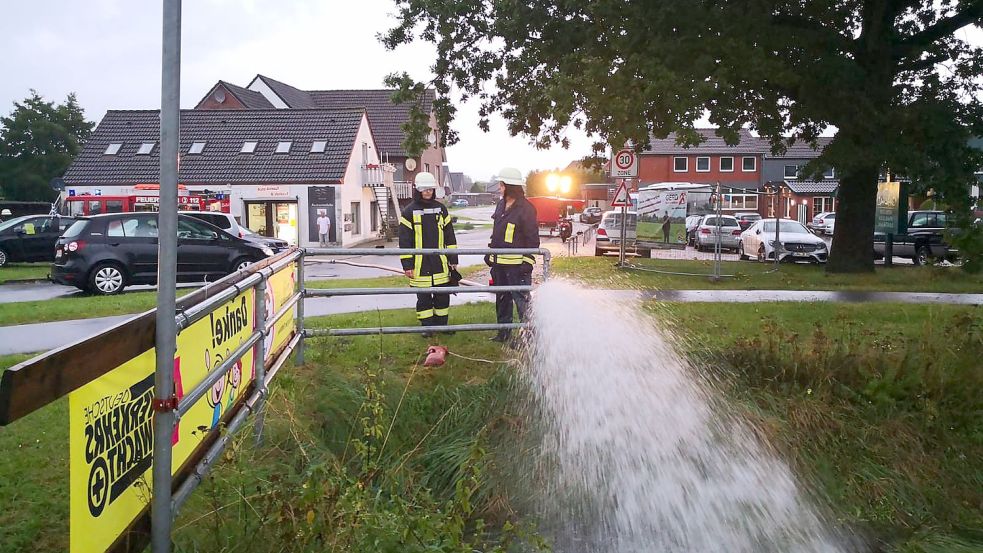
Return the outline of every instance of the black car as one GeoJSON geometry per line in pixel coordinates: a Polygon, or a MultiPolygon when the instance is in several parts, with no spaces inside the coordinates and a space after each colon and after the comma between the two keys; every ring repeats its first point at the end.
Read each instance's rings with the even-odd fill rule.
{"type": "Polygon", "coordinates": [[[20,261],[25,262],[52,261],[55,244],[59,236],[76,221],[76,218],[45,215],[30,215],[16,218],[0,223],[0,268],[10,262],[20,261]]]}
{"type": "MultiPolygon", "coordinates": [[[[132,284],[155,284],[157,277],[158,243],[158,214],[151,212],[108,214],[79,219],[57,241],[51,279],[56,282],[100,294],[115,294],[132,284]]],[[[177,280],[183,282],[197,282],[217,279],[273,254],[269,248],[254,245],[205,222],[180,214],[178,225],[177,280]]]]}

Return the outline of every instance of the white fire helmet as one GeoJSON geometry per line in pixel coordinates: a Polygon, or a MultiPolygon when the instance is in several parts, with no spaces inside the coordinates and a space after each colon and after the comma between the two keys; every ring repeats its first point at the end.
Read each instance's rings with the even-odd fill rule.
{"type": "Polygon", "coordinates": [[[520,186],[525,190],[526,186],[526,183],[520,170],[512,167],[506,167],[501,169],[493,178],[493,182],[501,182],[507,185],[520,186]]]}
{"type": "Polygon", "coordinates": [[[440,198],[444,196],[444,192],[442,187],[438,185],[437,181],[433,174],[426,172],[421,172],[416,175],[414,180],[415,188],[419,191],[430,189],[435,190],[435,197],[440,198]]]}

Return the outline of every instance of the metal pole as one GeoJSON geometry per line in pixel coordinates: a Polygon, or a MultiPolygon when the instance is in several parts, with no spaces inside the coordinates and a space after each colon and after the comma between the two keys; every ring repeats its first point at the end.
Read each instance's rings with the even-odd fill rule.
{"type": "Polygon", "coordinates": [[[714,251],[714,262],[713,277],[714,281],[719,280],[720,276],[721,237],[722,197],[722,189],[719,181],[716,182],[716,194],[717,198],[716,209],[716,237],[714,251]]]}
{"type": "MultiPolygon", "coordinates": [[[[623,204],[621,208],[621,224],[620,239],[619,262],[619,266],[625,266],[625,253],[627,234],[626,236],[627,220],[627,205],[623,204]]],[[[627,188],[629,179],[623,179],[623,185],[627,188]]],[[[630,193],[627,193],[627,194],[630,199],[630,193]]]]}
{"type": "Polygon", "coordinates": [[[257,341],[254,351],[254,362],[256,367],[254,384],[259,392],[255,410],[256,418],[254,429],[256,445],[261,444],[264,421],[264,413],[263,409],[265,393],[264,384],[265,379],[266,337],[267,332],[275,332],[275,327],[269,331],[266,329],[267,323],[266,300],[266,289],[269,283],[265,277],[257,284],[255,296],[256,330],[261,333],[261,338],[257,341]]]}
{"type": "Polygon", "coordinates": [[[306,256],[306,250],[302,250],[300,256],[297,261],[298,264],[297,273],[298,286],[301,293],[301,299],[297,302],[296,313],[296,333],[301,337],[296,347],[295,366],[300,366],[304,364],[305,352],[304,319],[304,306],[306,295],[306,289],[304,268],[304,264],[306,256]]]}
{"type": "Polygon", "coordinates": [[[775,264],[776,270],[780,268],[780,254],[782,249],[782,245],[780,239],[780,225],[781,219],[780,215],[783,208],[783,195],[781,186],[779,186],[776,214],[776,231],[774,248],[775,264]]]}
{"type": "Polygon", "coordinates": [[[172,450],[171,437],[174,426],[174,362],[176,347],[176,323],[175,319],[177,246],[177,200],[180,110],[181,0],[165,0],[163,4],[162,77],[160,124],[160,169],[158,286],[155,341],[156,363],[155,379],[153,468],[152,477],[153,493],[151,507],[151,545],[153,553],[169,553],[171,549],[171,528],[173,519],[171,508],[172,474],[172,450]]]}

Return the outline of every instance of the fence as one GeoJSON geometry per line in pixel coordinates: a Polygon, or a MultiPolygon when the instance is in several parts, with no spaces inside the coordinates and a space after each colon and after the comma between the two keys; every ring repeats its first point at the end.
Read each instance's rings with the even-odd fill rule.
{"type": "Polygon", "coordinates": [[[6,370],[0,379],[0,426],[8,425],[64,396],[69,395],[70,547],[73,552],[104,551],[143,551],[153,534],[154,551],[169,551],[172,520],[213,467],[238,431],[254,416],[254,438],[260,444],[264,427],[263,406],[271,382],[293,353],[297,364],[304,363],[304,338],[312,337],[451,331],[485,331],[523,328],[525,323],[397,327],[306,329],[304,325],[304,298],[364,295],[530,292],[533,286],[444,286],[429,288],[377,288],[307,289],[304,283],[304,255],[343,256],[357,255],[388,256],[427,254],[485,255],[503,253],[542,256],[544,277],[549,277],[550,253],[544,249],[389,249],[316,249],[287,251],[180,298],[174,318],[178,331],[174,370],[175,389],[157,395],[155,388],[155,311],[147,312],[94,336],[40,356],[6,370]],[[164,459],[173,459],[170,481],[146,485],[157,459],[154,443],[170,444],[164,459]],[[162,434],[155,434],[153,420],[158,413],[173,413],[177,422],[162,434]],[[151,512],[150,500],[170,507],[164,512],[151,512]]]}

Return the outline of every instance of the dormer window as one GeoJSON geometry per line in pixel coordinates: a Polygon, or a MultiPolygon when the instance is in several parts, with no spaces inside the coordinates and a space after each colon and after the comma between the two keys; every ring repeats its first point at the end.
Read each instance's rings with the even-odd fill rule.
{"type": "Polygon", "coordinates": [[[188,151],[188,154],[201,154],[207,142],[194,141],[191,145],[188,151]]]}
{"type": "Polygon", "coordinates": [[[137,155],[147,155],[151,154],[155,146],[156,142],[143,142],[137,152],[137,155]]]}
{"type": "Polygon", "coordinates": [[[314,141],[311,148],[310,153],[323,153],[326,149],[327,141],[314,141]]]}
{"type": "Polygon", "coordinates": [[[116,155],[122,147],[122,143],[110,143],[103,154],[105,155],[116,155]]]}
{"type": "Polygon", "coordinates": [[[258,141],[245,141],[241,148],[240,153],[254,153],[258,144],[258,141]]]}
{"type": "Polygon", "coordinates": [[[289,153],[292,145],[292,141],[278,141],[275,152],[279,154],[284,153],[289,153]]]}

